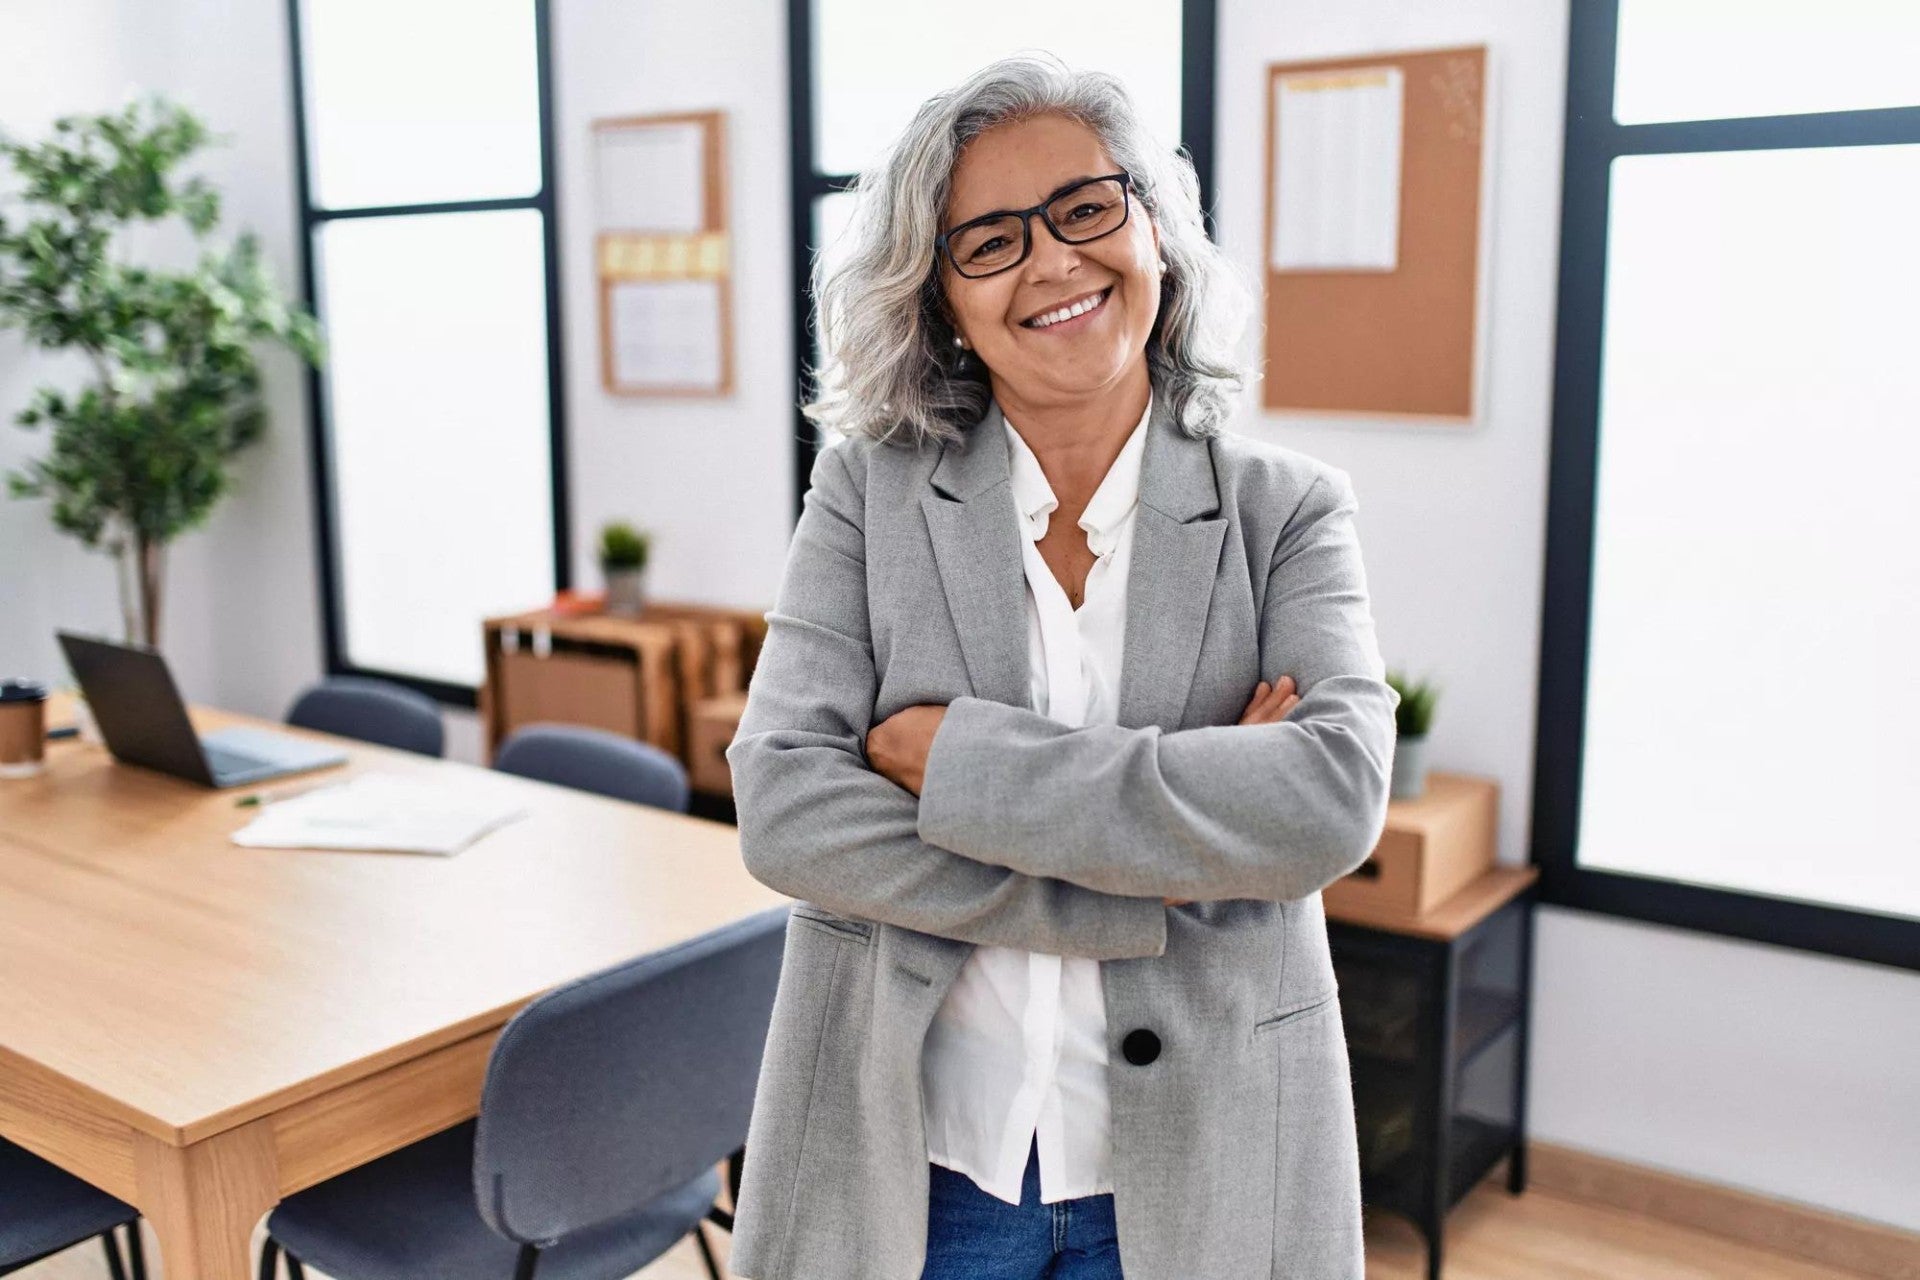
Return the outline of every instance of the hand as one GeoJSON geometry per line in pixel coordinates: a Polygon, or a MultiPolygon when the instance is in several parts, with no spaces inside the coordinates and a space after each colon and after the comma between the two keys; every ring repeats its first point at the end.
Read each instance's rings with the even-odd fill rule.
{"type": "Polygon", "coordinates": [[[934,737],[948,709],[943,705],[922,704],[904,708],[870,730],[864,742],[868,761],[873,769],[916,796],[920,794],[923,786],[926,761],[934,737]]]}
{"type": "MultiPolygon", "coordinates": [[[[1285,717],[1300,701],[1291,675],[1284,675],[1272,684],[1261,680],[1238,723],[1242,725],[1272,723],[1285,717]]],[[[1167,897],[1162,900],[1167,906],[1184,905],[1192,900],[1167,897]]]]}
{"type": "Polygon", "coordinates": [[[1242,725],[1272,723],[1284,718],[1301,700],[1295,689],[1293,677],[1284,675],[1271,685],[1265,681],[1259,682],[1238,724],[1242,725]]]}

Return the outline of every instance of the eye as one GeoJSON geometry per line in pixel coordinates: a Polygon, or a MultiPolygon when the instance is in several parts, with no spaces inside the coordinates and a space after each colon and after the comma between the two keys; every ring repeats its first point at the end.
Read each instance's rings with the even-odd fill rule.
{"type": "Polygon", "coordinates": [[[1096,202],[1084,202],[1073,209],[1069,215],[1069,220],[1080,220],[1081,211],[1090,211],[1095,214],[1104,210],[1105,206],[1096,202]]]}
{"type": "Polygon", "coordinates": [[[995,235],[973,249],[969,258],[976,260],[983,255],[999,252],[997,246],[1003,243],[1003,238],[995,235]]]}

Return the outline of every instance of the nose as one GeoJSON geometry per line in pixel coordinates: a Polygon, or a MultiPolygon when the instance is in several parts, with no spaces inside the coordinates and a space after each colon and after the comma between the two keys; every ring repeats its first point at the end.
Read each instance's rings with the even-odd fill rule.
{"type": "Polygon", "coordinates": [[[1053,234],[1045,224],[1039,221],[1039,213],[1029,215],[1027,226],[1032,243],[1025,267],[1029,280],[1047,280],[1068,274],[1082,261],[1078,246],[1063,241],[1053,234]]]}

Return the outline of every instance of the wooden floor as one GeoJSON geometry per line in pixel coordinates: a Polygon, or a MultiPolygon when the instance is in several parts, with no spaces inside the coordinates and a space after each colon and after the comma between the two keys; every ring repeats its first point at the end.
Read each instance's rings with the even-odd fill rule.
{"type": "MultiPolygon", "coordinates": [[[[1858,1280],[1853,1274],[1768,1254],[1724,1238],[1605,1207],[1580,1204],[1534,1190],[1516,1198],[1504,1192],[1504,1164],[1455,1209],[1448,1226],[1445,1275],[1450,1280],[1858,1280]]],[[[1389,1214],[1367,1213],[1368,1280],[1425,1280],[1424,1248],[1412,1225],[1389,1214]]],[[[22,1280],[108,1280],[109,1273],[98,1241],[15,1273],[22,1280]]],[[[705,1268],[690,1238],[639,1274],[640,1280],[708,1280],[705,1268]]],[[[707,1233],[724,1265],[727,1245],[725,1233],[709,1225],[707,1233]]],[[[150,1264],[149,1277],[160,1280],[159,1266],[150,1264]]],[[[325,1279],[309,1267],[308,1276],[325,1279]]]]}

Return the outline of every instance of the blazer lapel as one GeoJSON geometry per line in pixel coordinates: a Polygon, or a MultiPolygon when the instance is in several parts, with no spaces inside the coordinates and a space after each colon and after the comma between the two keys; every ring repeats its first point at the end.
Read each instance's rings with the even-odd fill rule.
{"type": "Polygon", "coordinates": [[[965,447],[946,443],[929,481],[937,493],[924,494],[921,501],[945,595],[957,631],[974,696],[1022,707],[1030,706],[1024,571],[1010,481],[1010,467],[1000,408],[990,400],[986,415],[968,432],[965,447]]]}
{"type": "MultiPolygon", "coordinates": [[[[1139,506],[1135,516],[1118,718],[1122,726],[1177,729],[1193,683],[1228,520],[1214,516],[1220,508],[1209,441],[1188,436],[1174,423],[1171,399],[1156,390],[1141,466],[1139,506]]],[[[1022,707],[1030,706],[1026,624],[1026,586],[1000,410],[992,401],[981,420],[968,432],[965,446],[945,444],[922,503],[942,585],[958,634],[974,696],[1022,707]]]]}
{"type": "Polygon", "coordinates": [[[1119,699],[1119,724],[1132,729],[1155,725],[1169,732],[1178,730],[1195,676],[1228,520],[1215,514],[1220,508],[1209,440],[1188,436],[1174,423],[1172,399],[1157,390],[1142,460],[1140,503],[1135,517],[1119,699]]]}

